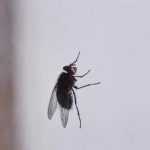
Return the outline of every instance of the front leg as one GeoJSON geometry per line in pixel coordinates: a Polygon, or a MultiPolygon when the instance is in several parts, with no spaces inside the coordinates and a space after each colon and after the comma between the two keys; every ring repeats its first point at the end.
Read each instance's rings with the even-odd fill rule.
{"type": "Polygon", "coordinates": [[[85,85],[80,87],[74,86],[72,86],[76,89],[80,89],[88,86],[100,84],[100,82],[96,83],[94,83],[85,85]]]}
{"type": "Polygon", "coordinates": [[[87,70],[89,71],[87,72],[81,76],[75,76],[73,77],[77,77],[81,78],[88,74],[91,70],[87,70]]]}

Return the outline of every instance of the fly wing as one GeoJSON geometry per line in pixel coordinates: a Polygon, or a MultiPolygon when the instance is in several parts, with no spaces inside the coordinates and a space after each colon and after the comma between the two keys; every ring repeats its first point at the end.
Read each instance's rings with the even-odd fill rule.
{"type": "Polygon", "coordinates": [[[60,115],[63,127],[65,128],[67,124],[68,121],[69,111],[70,110],[60,107],[60,115]]]}
{"type": "Polygon", "coordinates": [[[49,103],[48,110],[48,118],[51,119],[52,119],[53,116],[56,110],[57,106],[57,98],[56,94],[57,90],[57,84],[56,84],[52,92],[49,103]]]}
{"type": "Polygon", "coordinates": [[[67,102],[67,108],[64,108],[60,106],[60,115],[62,124],[65,129],[66,126],[68,121],[70,105],[69,103],[72,103],[73,99],[72,92],[68,94],[68,96],[63,97],[62,95],[62,97],[66,99],[61,99],[67,102]]]}

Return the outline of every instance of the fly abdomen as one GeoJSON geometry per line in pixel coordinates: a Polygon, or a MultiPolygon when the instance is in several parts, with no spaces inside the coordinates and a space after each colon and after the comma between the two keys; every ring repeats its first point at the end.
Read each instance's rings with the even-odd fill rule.
{"type": "Polygon", "coordinates": [[[57,99],[60,106],[64,108],[69,110],[70,109],[72,108],[73,100],[73,98],[72,93],[62,93],[64,94],[57,93],[57,99]]]}
{"type": "Polygon", "coordinates": [[[62,107],[69,110],[70,109],[71,109],[73,101],[73,98],[71,90],[74,84],[74,82],[75,82],[73,77],[68,73],[62,72],[59,77],[58,79],[57,86],[57,98],[58,102],[60,105],[62,107]]]}

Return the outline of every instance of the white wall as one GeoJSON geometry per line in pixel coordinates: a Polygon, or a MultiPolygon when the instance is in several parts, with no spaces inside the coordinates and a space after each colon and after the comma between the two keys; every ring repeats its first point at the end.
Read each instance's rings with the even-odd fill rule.
{"type": "Polygon", "coordinates": [[[92,1],[67,0],[59,1],[60,0],[51,1],[42,0],[22,1],[16,0],[15,9],[16,10],[15,17],[16,24],[14,27],[15,33],[16,65],[16,89],[17,95],[16,106],[16,112],[18,120],[18,136],[18,140],[22,143],[21,150],[66,150],[70,149],[75,150],[89,150],[93,149],[114,150],[146,150],[150,148],[149,140],[150,138],[150,117],[149,101],[150,99],[149,79],[150,73],[149,66],[150,62],[149,57],[150,53],[149,50],[150,46],[149,42],[150,38],[150,5],[149,1],[138,1],[130,0],[122,1],[114,0],[100,1],[96,0],[92,1]],[[58,110],[51,122],[47,117],[47,109],[50,95],[58,75],[62,71],[62,66],[67,64],[74,60],[79,50],[81,50],[81,56],[78,62],[78,74],[83,74],[89,69],[93,70],[88,76],[78,82],[78,85],[80,85],[101,80],[102,85],[95,87],[90,87],[77,92],[78,102],[80,110],[83,126],[81,130],[78,128],[79,124],[75,108],[71,111],[67,128],[63,128],[60,121],[59,112],[58,110]]]}

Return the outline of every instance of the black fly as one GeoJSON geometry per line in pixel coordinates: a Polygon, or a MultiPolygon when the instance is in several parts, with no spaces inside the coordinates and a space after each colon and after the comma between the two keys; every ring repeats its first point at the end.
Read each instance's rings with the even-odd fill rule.
{"type": "Polygon", "coordinates": [[[100,82],[91,84],[89,84],[79,87],[75,86],[75,82],[77,81],[77,77],[81,78],[88,74],[90,71],[90,70],[83,75],[81,76],[75,76],[75,75],[77,71],[77,67],[75,66],[80,54],[80,51],[75,61],[69,65],[68,66],[64,66],[63,69],[66,72],[62,72],[59,77],[56,84],[53,89],[48,108],[48,118],[51,119],[52,119],[53,114],[54,114],[57,107],[57,103],[59,104],[60,108],[60,115],[63,127],[65,128],[67,124],[69,114],[69,110],[72,108],[73,102],[73,98],[74,100],[77,111],[80,123],[80,129],[81,127],[81,120],[79,110],[77,106],[77,102],[76,97],[74,90],[75,89],[80,89],[88,86],[100,84],[100,82]]]}

